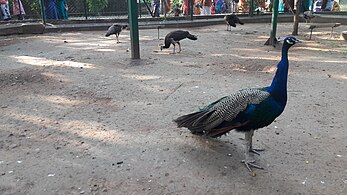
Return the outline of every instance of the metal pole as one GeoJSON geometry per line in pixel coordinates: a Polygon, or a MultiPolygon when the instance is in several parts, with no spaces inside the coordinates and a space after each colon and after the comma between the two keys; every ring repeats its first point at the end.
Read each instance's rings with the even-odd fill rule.
{"type": "Polygon", "coordinates": [[[188,0],[189,4],[188,2],[189,8],[190,19],[193,20],[193,16],[194,8],[193,9],[194,4],[193,1],[195,0],[188,0]]]}
{"type": "Polygon", "coordinates": [[[42,21],[45,26],[46,24],[46,19],[44,5],[44,0],[40,0],[41,8],[42,21]]]}
{"type": "Polygon", "coordinates": [[[164,19],[166,20],[167,15],[166,8],[166,0],[161,1],[163,2],[162,6],[163,5],[164,19]]]}
{"type": "Polygon", "coordinates": [[[270,38],[266,41],[265,45],[270,45],[275,46],[275,44],[277,44],[276,34],[277,26],[278,10],[279,4],[279,0],[274,0],[273,4],[272,13],[272,22],[271,20],[272,27],[270,35],[270,38]]]}
{"type": "Polygon", "coordinates": [[[254,9],[254,0],[250,0],[249,11],[249,16],[252,17],[253,17],[254,9]]]}
{"type": "Polygon", "coordinates": [[[86,0],[82,1],[84,2],[84,9],[85,19],[87,20],[88,19],[87,12],[87,4],[86,0]]]}
{"type": "Polygon", "coordinates": [[[140,19],[142,17],[141,12],[142,11],[141,8],[141,0],[138,0],[138,4],[139,14],[140,19]]]}
{"type": "Polygon", "coordinates": [[[19,17],[18,19],[21,19],[22,17],[22,10],[21,9],[22,5],[20,1],[20,0],[17,1],[18,5],[19,17]]]}
{"type": "Polygon", "coordinates": [[[271,40],[270,39],[270,44],[272,44],[272,45],[276,43],[276,36],[277,26],[278,10],[279,4],[279,0],[274,0],[272,16],[272,26],[270,38],[271,40]]]}
{"type": "Polygon", "coordinates": [[[131,45],[131,58],[134,59],[140,59],[139,39],[138,22],[138,16],[136,6],[136,0],[128,0],[128,13],[130,29],[131,45]]]}

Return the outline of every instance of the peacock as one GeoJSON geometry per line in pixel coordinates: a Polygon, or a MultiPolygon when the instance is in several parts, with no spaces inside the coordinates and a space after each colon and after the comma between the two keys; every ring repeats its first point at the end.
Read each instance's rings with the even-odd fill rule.
{"type": "Polygon", "coordinates": [[[127,28],[129,26],[126,24],[114,24],[109,27],[107,32],[105,36],[107,37],[113,34],[115,34],[116,35],[117,43],[121,43],[119,42],[119,38],[118,38],[121,31],[127,28]]]}
{"type": "Polygon", "coordinates": [[[234,27],[236,27],[236,24],[239,23],[239,24],[244,25],[244,23],[240,21],[240,19],[234,14],[229,14],[231,15],[226,15],[224,18],[224,20],[227,24],[227,31],[229,30],[229,26],[230,26],[230,30],[231,30],[231,26],[234,27]]]}
{"type": "Polygon", "coordinates": [[[161,51],[164,48],[169,48],[172,43],[174,45],[173,52],[174,54],[175,52],[175,44],[177,43],[179,46],[179,52],[181,52],[181,46],[179,41],[183,40],[183,39],[187,38],[191,40],[197,40],[197,36],[191,34],[187,31],[179,30],[175,30],[177,31],[173,31],[167,34],[164,41],[165,44],[160,47],[161,51]]]}
{"type": "Polygon", "coordinates": [[[284,39],[284,42],[282,48],[282,57],[277,66],[277,70],[270,86],[261,88],[248,88],[240,90],[228,96],[223,97],[215,101],[196,112],[182,116],[174,120],[177,124],[178,128],[185,127],[189,129],[194,134],[216,138],[225,134],[232,130],[245,133],[245,159],[242,161],[249,171],[253,173],[251,167],[262,169],[263,168],[255,164],[255,160],[251,159],[250,152],[258,154],[260,150],[254,149],[252,145],[252,138],[255,130],[270,125],[283,111],[286,105],[287,99],[287,82],[289,61],[288,60],[288,49],[300,41],[293,36],[289,36],[284,39]]]}
{"type": "Polygon", "coordinates": [[[306,21],[306,23],[310,23],[312,19],[316,17],[316,16],[311,9],[310,11],[306,11],[303,13],[303,17],[306,21]]]}

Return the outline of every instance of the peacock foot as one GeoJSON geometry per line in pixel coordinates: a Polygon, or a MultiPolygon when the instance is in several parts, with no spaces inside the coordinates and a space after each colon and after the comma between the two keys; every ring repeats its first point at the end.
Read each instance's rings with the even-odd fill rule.
{"type": "Polygon", "coordinates": [[[240,161],[243,163],[244,163],[247,168],[250,172],[253,172],[251,168],[252,167],[259,169],[264,169],[264,168],[258,165],[254,164],[255,162],[255,160],[249,160],[251,161],[245,160],[240,161]]]}
{"type": "Polygon", "coordinates": [[[261,152],[265,150],[266,149],[250,149],[250,152],[254,153],[258,155],[260,155],[259,151],[260,152],[261,152]]]}

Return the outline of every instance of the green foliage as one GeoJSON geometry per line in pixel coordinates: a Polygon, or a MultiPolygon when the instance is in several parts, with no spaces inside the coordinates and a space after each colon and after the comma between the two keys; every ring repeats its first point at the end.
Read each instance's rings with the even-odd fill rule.
{"type": "Polygon", "coordinates": [[[171,0],[171,3],[172,7],[175,7],[176,4],[179,4],[180,6],[184,3],[180,0],[171,0]]]}
{"type": "Polygon", "coordinates": [[[36,0],[38,1],[26,0],[21,0],[23,5],[26,6],[24,5],[28,5],[29,7],[29,8],[24,7],[26,8],[25,11],[27,11],[27,9],[29,9],[28,12],[34,15],[38,15],[37,16],[41,15],[41,12],[40,1],[36,0]]]}
{"type": "Polygon", "coordinates": [[[177,3],[181,9],[182,8],[183,2],[182,0],[171,0],[171,10],[173,13],[176,5],[177,3]]]}
{"type": "Polygon", "coordinates": [[[108,6],[108,0],[86,0],[87,2],[88,11],[92,13],[98,13],[106,7],[108,6]]]}

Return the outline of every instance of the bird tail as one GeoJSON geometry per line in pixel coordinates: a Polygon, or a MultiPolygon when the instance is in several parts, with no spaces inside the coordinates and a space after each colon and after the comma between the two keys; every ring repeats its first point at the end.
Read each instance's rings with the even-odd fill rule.
{"type": "Polygon", "coordinates": [[[197,40],[197,36],[195,35],[189,34],[188,33],[187,38],[193,40],[197,40]]]}
{"type": "Polygon", "coordinates": [[[210,117],[213,112],[214,111],[210,111],[206,110],[208,111],[201,111],[185,115],[178,118],[173,121],[177,123],[178,128],[182,127],[186,127],[190,130],[192,134],[209,136],[214,138],[219,137],[227,133],[231,130],[241,126],[244,124],[238,123],[230,123],[220,126],[220,128],[210,129],[209,129],[211,124],[207,123],[206,119],[210,117]]]}
{"type": "Polygon", "coordinates": [[[205,133],[204,131],[204,127],[205,125],[203,124],[204,120],[212,114],[212,112],[206,111],[199,111],[197,112],[181,116],[173,121],[176,122],[178,128],[185,127],[189,129],[193,134],[203,135],[205,133]]]}
{"type": "Polygon", "coordinates": [[[239,18],[239,16],[238,18],[235,14],[234,16],[235,20],[235,23],[240,23],[238,24],[244,25],[244,24],[239,18]]]}

